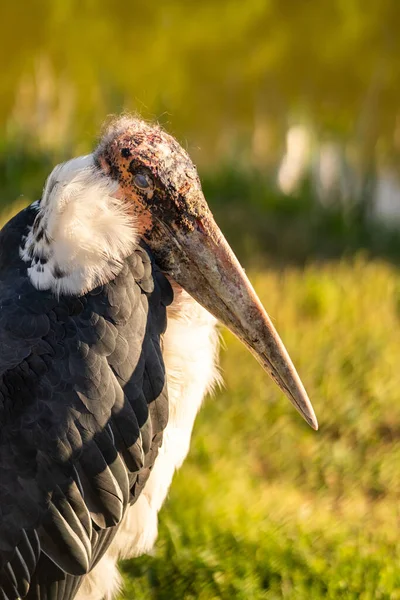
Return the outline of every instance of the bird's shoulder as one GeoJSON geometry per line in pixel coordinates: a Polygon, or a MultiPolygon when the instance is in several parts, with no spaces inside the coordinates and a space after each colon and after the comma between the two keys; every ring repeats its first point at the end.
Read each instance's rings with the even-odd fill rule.
{"type": "Polygon", "coordinates": [[[4,225],[0,231],[0,279],[4,278],[8,272],[20,268],[24,269],[24,264],[20,257],[19,249],[29,231],[32,226],[38,211],[38,203],[33,203],[17,213],[4,225]]]}

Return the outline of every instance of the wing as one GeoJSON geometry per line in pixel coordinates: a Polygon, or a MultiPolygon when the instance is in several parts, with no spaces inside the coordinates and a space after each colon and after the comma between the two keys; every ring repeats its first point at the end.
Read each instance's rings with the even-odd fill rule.
{"type": "Polygon", "coordinates": [[[136,500],[144,485],[158,452],[168,415],[168,406],[164,368],[159,338],[166,328],[166,306],[173,299],[169,283],[153,264],[146,249],[138,247],[114,280],[82,297],[55,297],[50,293],[36,290],[29,282],[24,264],[18,258],[18,246],[24,229],[32,223],[34,215],[31,209],[21,212],[1,233],[0,244],[0,599],[16,600],[20,598],[67,600],[74,597],[81,577],[93,567],[111,542],[128,505],[136,500]]]}

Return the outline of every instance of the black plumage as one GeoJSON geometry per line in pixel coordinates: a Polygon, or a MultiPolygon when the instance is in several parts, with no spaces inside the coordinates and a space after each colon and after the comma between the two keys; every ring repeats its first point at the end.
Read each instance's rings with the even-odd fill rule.
{"type": "Polygon", "coordinates": [[[114,280],[80,297],[61,295],[35,289],[29,281],[26,264],[19,259],[19,244],[37,214],[34,208],[27,208],[3,227],[0,237],[0,600],[35,599],[67,600],[74,597],[82,576],[94,566],[110,543],[129,504],[135,502],[143,487],[156,457],[168,416],[168,400],[160,338],[166,327],[166,306],[172,301],[172,291],[168,281],[155,265],[147,248],[138,245],[114,280]]]}

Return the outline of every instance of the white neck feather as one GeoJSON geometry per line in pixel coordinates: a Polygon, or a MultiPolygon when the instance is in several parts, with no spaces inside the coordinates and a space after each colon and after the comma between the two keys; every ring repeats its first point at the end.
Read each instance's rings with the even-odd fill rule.
{"type": "Polygon", "coordinates": [[[132,252],[138,237],[134,219],[127,211],[122,201],[115,197],[117,184],[107,177],[95,166],[92,154],[74,159],[55,167],[46,183],[36,219],[21,248],[21,258],[26,262],[31,262],[28,273],[32,283],[37,289],[49,289],[57,293],[80,295],[114,278],[121,268],[123,260],[132,252]]]}

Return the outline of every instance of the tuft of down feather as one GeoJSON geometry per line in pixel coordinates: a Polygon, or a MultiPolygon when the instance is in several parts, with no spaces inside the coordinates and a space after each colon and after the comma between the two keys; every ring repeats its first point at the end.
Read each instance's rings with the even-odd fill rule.
{"type": "Polygon", "coordinates": [[[26,262],[31,262],[28,272],[31,282],[37,289],[50,290],[58,294],[80,295],[114,278],[121,269],[123,260],[132,252],[137,241],[137,229],[135,220],[124,201],[117,197],[118,184],[103,174],[90,155],[76,158],[55,167],[48,179],[45,186],[42,199],[38,206],[38,214],[21,250],[21,258],[26,262]]]}

